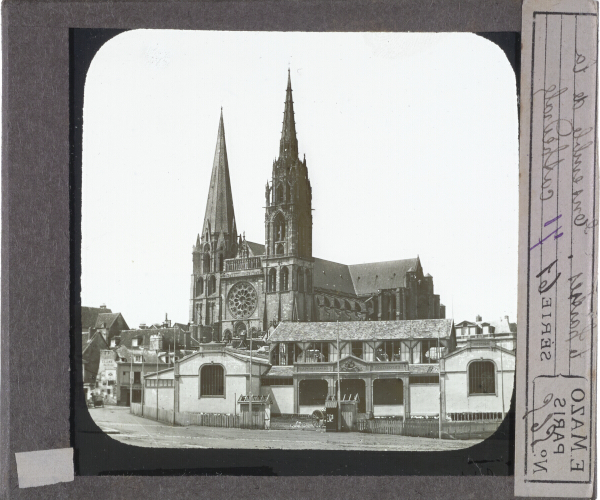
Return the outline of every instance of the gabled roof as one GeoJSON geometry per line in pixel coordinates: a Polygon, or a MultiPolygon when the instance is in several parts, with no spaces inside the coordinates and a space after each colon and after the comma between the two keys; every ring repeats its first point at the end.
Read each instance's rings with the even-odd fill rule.
{"type": "Polygon", "coordinates": [[[252,256],[257,256],[266,254],[265,253],[265,245],[263,244],[252,242],[246,240],[246,243],[252,253],[252,256]]]}
{"type": "Polygon", "coordinates": [[[493,350],[500,350],[504,353],[515,357],[517,352],[506,349],[492,340],[479,340],[459,347],[452,352],[444,356],[444,360],[445,359],[461,354],[467,351],[486,350],[488,351],[493,350]]]}
{"type": "Polygon", "coordinates": [[[96,323],[96,319],[99,314],[104,313],[111,313],[112,311],[105,307],[96,308],[94,307],[89,307],[81,306],[81,316],[82,330],[88,330],[94,327],[96,323]]]}
{"type": "Polygon", "coordinates": [[[187,331],[174,327],[170,328],[159,328],[127,330],[120,331],[120,346],[132,347],[132,339],[137,338],[142,340],[138,345],[148,347],[150,344],[150,337],[151,337],[160,333],[163,337],[163,345],[174,347],[174,339],[177,338],[177,348],[180,349],[187,345],[190,348],[194,342],[189,341],[191,333],[187,331]]]}
{"type": "Polygon", "coordinates": [[[98,372],[100,357],[100,351],[109,348],[103,336],[100,332],[96,332],[85,346],[83,346],[82,354],[82,358],[85,363],[84,382],[85,384],[94,380],[98,372]]]}
{"type": "Polygon", "coordinates": [[[121,313],[110,313],[102,313],[97,316],[94,328],[105,328],[110,329],[120,316],[123,321],[125,330],[128,326],[123,319],[121,313]]]}
{"type": "Polygon", "coordinates": [[[431,319],[427,320],[375,321],[345,322],[315,322],[311,323],[297,322],[281,322],[269,337],[269,342],[299,342],[322,341],[336,341],[338,333],[340,340],[388,340],[401,339],[446,338],[451,336],[453,324],[453,319],[431,319]]]}
{"type": "Polygon", "coordinates": [[[478,326],[477,323],[468,321],[466,321],[466,320],[456,324],[455,325],[456,328],[466,326],[478,326]]]}
{"type": "MultiPolygon", "coordinates": [[[[130,363],[133,356],[143,356],[143,362],[150,365],[158,363],[159,367],[167,364],[160,360],[160,356],[165,354],[164,350],[158,352],[149,349],[129,348],[125,346],[120,346],[114,349],[119,359],[116,361],[123,363],[120,359],[125,359],[124,363],[130,363]]],[[[185,351],[178,351],[177,356],[185,356],[185,351]]],[[[132,359],[135,363],[135,358],[132,359]]]]}

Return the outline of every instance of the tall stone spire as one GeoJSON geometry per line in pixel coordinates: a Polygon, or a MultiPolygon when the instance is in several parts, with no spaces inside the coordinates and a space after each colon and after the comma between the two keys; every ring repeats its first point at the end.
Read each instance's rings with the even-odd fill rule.
{"type": "Polygon", "coordinates": [[[226,234],[235,238],[237,236],[229,171],[224,128],[222,107],[216,147],[209,190],[203,228],[203,237],[208,229],[211,234],[226,234]]]}
{"type": "Polygon", "coordinates": [[[280,157],[288,156],[296,160],[298,156],[298,145],[296,133],[292,96],[292,92],[290,71],[288,68],[288,81],[287,85],[285,106],[281,140],[280,141],[280,157]]]}

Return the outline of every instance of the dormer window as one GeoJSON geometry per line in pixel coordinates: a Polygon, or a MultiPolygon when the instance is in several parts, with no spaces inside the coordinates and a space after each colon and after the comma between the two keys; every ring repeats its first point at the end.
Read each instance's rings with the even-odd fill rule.
{"type": "Polygon", "coordinates": [[[132,347],[137,347],[138,345],[138,338],[133,338],[132,341],[132,347]]]}
{"type": "Polygon", "coordinates": [[[142,362],[142,356],[140,355],[136,355],[134,356],[134,360],[137,364],[138,363],[142,362]]]}
{"type": "Polygon", "coordinates": [[[112,338],[114,339],[111,339],[110,343],[110,347],[116,347],[117,343],[116,345],[116,339],[112,338]]]}

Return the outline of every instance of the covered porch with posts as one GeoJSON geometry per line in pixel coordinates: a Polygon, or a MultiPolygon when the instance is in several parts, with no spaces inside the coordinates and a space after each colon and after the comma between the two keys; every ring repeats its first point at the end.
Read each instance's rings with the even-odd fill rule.
{"type": "MultiPolygon", "coordinates": [[[[340,396],[342,400],[354,399],[358,396],[358,413],[370,417],[388,416],[393,417],[410,418],[409,368],[408,363],[396,363],[400,366],[389,367],[389,363],[367,363],[351,356],[340,361],[340,396]]],[[[327,398],[331,396],[337,399],[338,389],[337,363],[296,364],[293,376],[295,414],[310,415],[314,410],[323,410],[327,398]]]]}

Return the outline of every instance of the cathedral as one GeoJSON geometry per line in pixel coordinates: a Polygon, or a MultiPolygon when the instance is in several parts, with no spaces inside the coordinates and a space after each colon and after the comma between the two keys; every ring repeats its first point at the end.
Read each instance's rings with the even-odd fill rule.
{"type": "Polygon", "coordinates": [[[191,279],[189,319],[192,326],[202,332],[202,337],[217,341],[227,341],[251,333],[254,338],[261,337],[282,322],[379,321],[445,318],[445,307],[434,292],[432,275],[424,274],[419,257],[393,261],[348,265],[316,258],[312,251],[312,188],[309,178],[306,157],[300,158],[296,133],[290,73],[289,69],[279,155],[272,165],[271,181],[265,186],[265,231],[264,244],[248,241],[238,233],[234,211],[222,111],[220,119],[215,153],[203,226],[193,248],[193,273],[191,279]]]}

